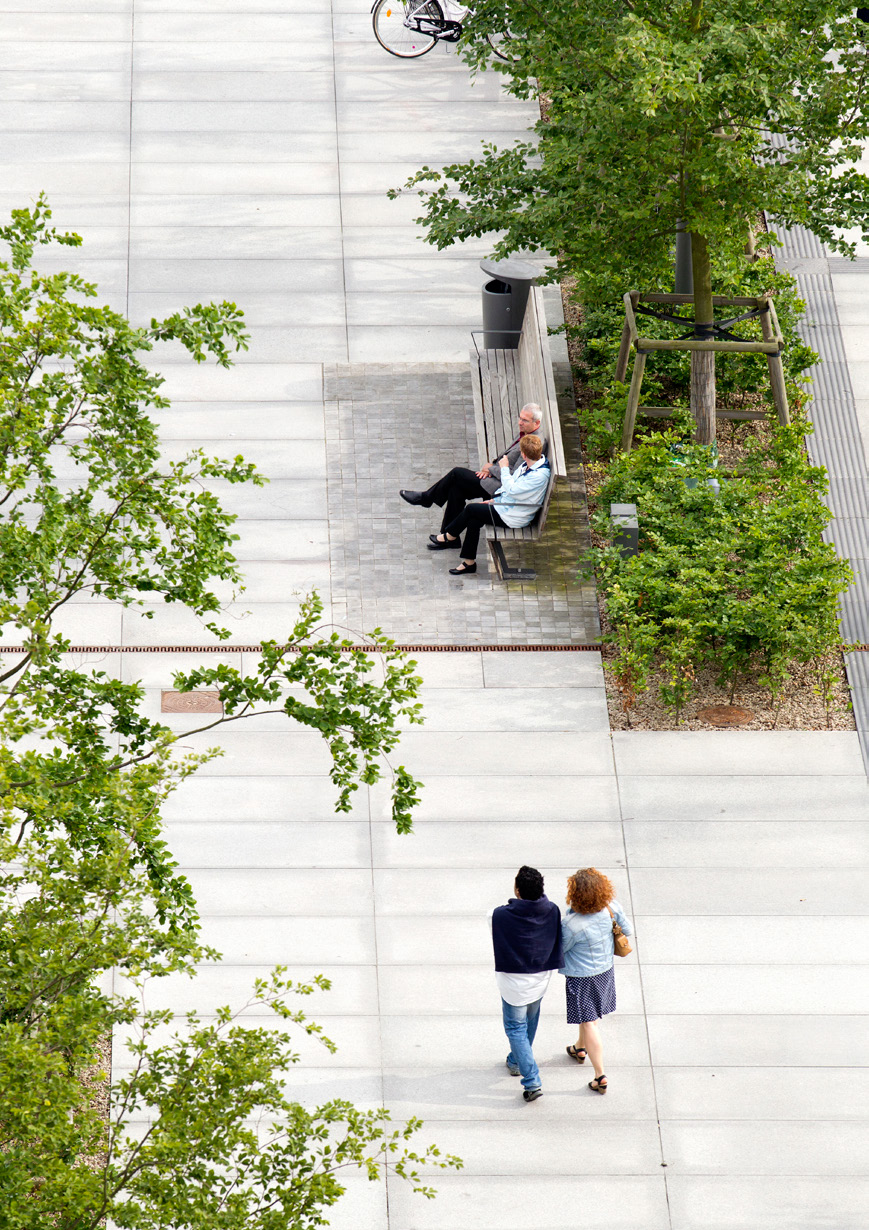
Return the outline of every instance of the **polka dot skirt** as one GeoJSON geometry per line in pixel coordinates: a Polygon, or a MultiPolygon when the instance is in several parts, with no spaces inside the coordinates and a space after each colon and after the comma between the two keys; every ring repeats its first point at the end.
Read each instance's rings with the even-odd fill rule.
{"type": "Polygon", "coordinates": [[[613,966],[608,970],[592,976],[582,977],[566,976],[567,1024],[577,1024],[594,1021],[616,1010],[616,992],[613,966]]]}

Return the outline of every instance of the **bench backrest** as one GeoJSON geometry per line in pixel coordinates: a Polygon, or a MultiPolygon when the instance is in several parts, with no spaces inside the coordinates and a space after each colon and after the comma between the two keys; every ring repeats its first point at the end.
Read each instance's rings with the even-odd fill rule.
{"type": "Polygon", "coordinates": [[[519,386],[518,393],[521,400],[517,409],[529,402],[537,403],[541,407],[542,415],[541,431],[549,442],[549,460],[554,476],[565,476],[567,471],[545,313],[542,288],[534,285],[528,298],[518,350],[519,386]]]}

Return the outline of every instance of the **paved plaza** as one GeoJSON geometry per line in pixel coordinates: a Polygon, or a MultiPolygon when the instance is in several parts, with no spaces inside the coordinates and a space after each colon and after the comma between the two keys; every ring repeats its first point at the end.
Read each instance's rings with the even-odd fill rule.
{"type": "MultiPolygon", "coordinates": [[[[524,134],[535,107],[503,96],[495,73],[475,78],[444,48],[413,64],[390,59],[374,42],[363,0],[0,0],[0,209],[16,208],[45,189],[59,223],[83,234],[83,250],[50,252],[42,267],[75,267],[99,282],[105,299],[140,323],[201,299],[232,299],[245,310],[253,341],[232,372],[196,366],[171,349],[157,356],[173,406],[159,420],[168,457],[193,448],[256,460],[272,481],[264,490],[222,492],[238,520],[246,592],[226,595],[230,662],[248,665],[245,646],[287,633],[304,592],[318,588],[330,620],[418,645],[426,724],[406,734],[396,758],[426,783],[413,836],[394,835],[383,786],[360,792],[351,815],[336,815],[320,736],[264,716],[219,734],[225,753],[173,797],[166,812],[169,842],[195,887],[210,941],[225,957],[195,980],[155,984],[149,1003],[183,1012],[243,1000],[255,976],[281,961],[297,975],[328,974],[334,989],[306,1005],[340,1047],[335,1057],[304,1037],[291,1089],[306,1104],[337,1096],[426,1120],[425,1137],[466,1159],[464,1171],[434,1178],[438,1199],[425,1202],[398,1179],[376,1185],[354,1176],[329,1220],[345,1230],[753,1230],[862,1230],[866,1223],[866,875],[869,790],[857,732],[609,732],[599,654],[568,648],[595,638],[594,609],[560,549],[541,543],[539,585],[500,587],[489,574],[453,584],[421,548],[429,526],[393,495],[469,447],[466,357],[479,314],[481,240],[439,254],[418,240],[413,199],[384,196],[416,169],[474,155],[482,138],[506,145],[524,134]],[[569,1062],[560,978],[547,997],[537,1045],[546,1096],[526,1106],[507,1072],[485,914],[508,897],[518,864],[538,864],[559,903],[567,872],[592,863],[608,873],[636,927],[635,953],[617,969],[619,1011],[604,1024],[609,1096],[590,1095],[587,1070],[569,1062]],[[565,652],[526,652],[544,642],[565,652]]],[[[172,676],[213,643],[194,617],[162,606],[150,621],[106,601],[68,607],[64,628],[75,644],[110,647],[87,658],[145,683],[153,713],[172,676]]],[[[869,443],[869,259],[832,278],[858,414],[869,443]]],[[[129,1056],[118,1038],[113,1061],[121,1072],[129,1056]]],[[[578,478],[564,498],[582,508],[578,478]]]]}

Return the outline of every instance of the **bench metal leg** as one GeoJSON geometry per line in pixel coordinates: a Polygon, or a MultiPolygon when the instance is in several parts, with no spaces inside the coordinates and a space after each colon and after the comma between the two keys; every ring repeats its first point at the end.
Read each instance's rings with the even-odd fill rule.
{"type": "Polygon", "coordinates": [[[508,567],[501,542],[496,539],[489,539],[489,546],[495,567],[500,579],[505,580],[535,580],[537,575],[536,570],[530,569],[508,567]]]}

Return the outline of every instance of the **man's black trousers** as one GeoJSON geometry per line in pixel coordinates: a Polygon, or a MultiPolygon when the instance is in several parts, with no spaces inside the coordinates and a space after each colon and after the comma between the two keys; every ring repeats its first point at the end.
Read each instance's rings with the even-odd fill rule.
{"type": "Polygon", "coordinates": [[[483,527],[490,525],[503,528],[508,528],[493,504],[469,503],[456,518],[445,527],[445,532],[455,538],[464,533],[464,539],[460,554],[461,558],[468,560],[476,559],[480,535],[483,527]]]}
{"type": "Polygon", "coordinates": [[[490,499],[492,494],[484,488],[473,470],[456,466],[423,493],[423,506],[428,507],[434,504],[445,508],[441,525],[441,533],[458,515],[468,500],[490,499]]]}

